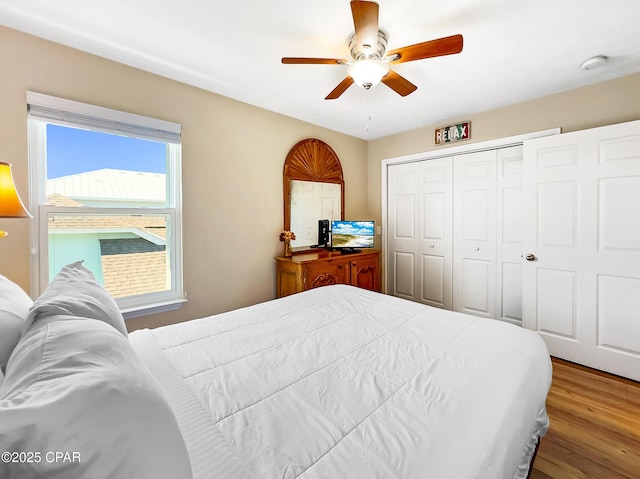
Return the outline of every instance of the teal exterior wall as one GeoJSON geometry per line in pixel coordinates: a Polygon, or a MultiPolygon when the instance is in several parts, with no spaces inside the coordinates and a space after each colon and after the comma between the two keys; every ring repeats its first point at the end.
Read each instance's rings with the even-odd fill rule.
{"type": "Polygon", "coordinates": [[[104,284],[99,237],[98,233],[90,233],[86,234],[49,234],[49,281],[50,283],[61,268],[70,263],[80,260],[84,260],[84,265],[93,272],[97,280],[100,284],[104,284]]]}

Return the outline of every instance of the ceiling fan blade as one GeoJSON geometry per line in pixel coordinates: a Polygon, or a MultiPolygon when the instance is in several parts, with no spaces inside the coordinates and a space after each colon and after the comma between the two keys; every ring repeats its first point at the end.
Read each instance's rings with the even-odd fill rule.
{"type": "Polygon", "coordinates": [[[355,81],[348,75],[339,85],[331,92],[325,98],[325,100],[329,100],[336,99],[342,95],[355,81]]]}
{"type": "Polygon", "coordinates": [[[378,41],[378,21],[379,7],[377,3],[369,1],[354,0],[350,2],[354,24],[357,44],[362,52],[369,50],[375,51],[378,41]]]}
{"type": "Polygon", "coordinates": [[[387,75],[382,78],[382,82],[393,90],[400,95],[404,97],[413,92],[417,89],[417,86],[412,83],[405,78],[395,72],[390,70],[387,75]]]}
{"type": "Polygon", "coordinates": [[[348,60],[340,59],[316,58],[292,57],[282,57],[282,64],[344,64],[348,63],[348,60]]]}
{"type": "Polygon", "coordinates": [[[400,56],[396,59],[391,59],[389,63],[400,63],[434,57],[460,53],[463,47],[463,39],[462,35],[458,34],[452,36],[446,37],[396,49],[387,53],[387,57],[393,57],[395,54],[400,56]]]}

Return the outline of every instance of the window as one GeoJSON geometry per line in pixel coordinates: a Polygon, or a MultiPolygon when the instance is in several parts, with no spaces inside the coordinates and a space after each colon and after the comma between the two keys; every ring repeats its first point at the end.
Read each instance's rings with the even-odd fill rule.
{"type": "Polygon", "coordinates": [[[31,206],[35,220],[32,235],[32,283],[36,289],[35,294],[40,294],[63,266],[80,259],[114,297],[126,318],[178,308],[183,301],[182,284],[181,212],[181,125],[164,121],[35,93],[27,92],[31,206]]]}

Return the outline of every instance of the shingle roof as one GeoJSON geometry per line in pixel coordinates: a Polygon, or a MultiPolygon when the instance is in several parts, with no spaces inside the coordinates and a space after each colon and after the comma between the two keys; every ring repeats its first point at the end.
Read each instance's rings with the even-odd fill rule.
{"type": "Polygon", "coordinates": [[[104,229],[122,230],[136,228],[164,240],[166,239],[166,225],[164,216],[78,216],[54,215],[47,225],[50,230],[57,229],[91,230],[104,229]]]}
{"type": "Polygon", "coordinates": [[[52,206],[73,207],[79,207],[83,205],[76,201],[66,197],[58,193],[52,193],[47,196],[47,204],[52,206]]]}
{"type": "MultiPolygon", "coordinates": [[[[102,251],[101,260],[105,288],[116,298],[133,295],[168,290],[170,286],[167,281],[166,267],[167,263],[167,255],[165,250],[139,252],[139,247],[132,247],[130,251],[125,251],[120,254],[104,254],[105,242],[101,242],[102,251]]],[[[131,246],[126,240],[110,240],[112,249],[118,242],[124,242],[131,246]]]]}

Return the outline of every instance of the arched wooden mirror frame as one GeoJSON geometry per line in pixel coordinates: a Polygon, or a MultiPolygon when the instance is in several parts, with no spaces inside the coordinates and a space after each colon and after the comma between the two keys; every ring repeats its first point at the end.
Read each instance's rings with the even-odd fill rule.
{"type": "Polygon", "coordinates": [[[291,193],[290,184],[291,180],[297,180],[339,184],[341,188],[340,203],[340,210],[341,219],[344,220],[344,183],[342,167],[338,156],[330,146],[321,140],[309,138],[301,141],[294,145],[286,157],[283,174],[284,198],[284,230],[290,230],[291,218],[291,193]]]}

